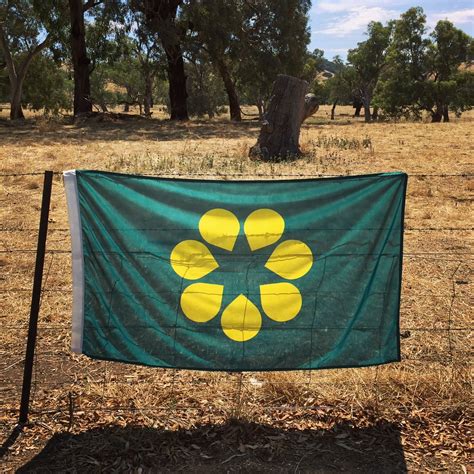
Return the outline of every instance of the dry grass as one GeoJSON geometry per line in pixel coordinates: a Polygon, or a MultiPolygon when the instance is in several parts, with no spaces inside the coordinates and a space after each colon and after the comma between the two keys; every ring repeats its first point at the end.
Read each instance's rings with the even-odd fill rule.
{"type": "MultiPolygon", "coordinates": [[[[82,168],[172,176],[204,176],[219,179],[363,173],[402,170],[410,174],[407,204],[402,319],[403,363],[374,368],[288,373],[223,374],[167,371],[94,361],[69,353],[71,298],[70,262],[68,253],[49,253],[46,260],[33,401],[32,424],[6,456],[5,470],[15,468],[41,450],[49,439],[56,440],[55,458],[46,456],[46,462],[64,463],[73,456],[75,470],[132,469],[159,464],[215,472],[223,469],[264,470],[338,470],[365,467],[357,452],[369,457],[376,472],[390,456],[382,447],[371,450],[381,440],[399,442],[409,469],[468,471],[468,453],[472,424],[470,364],[470,274],[472,267],[470,204],[474,187],[471,177],[437,175],[472,174],[472,113],[447,124],[409,123],[366,124],[350,117],[352,109],[340,107],[337,121],[328,120],[328,108],[324,107],[302,127],[301,142],[304,155],[299,161],[271,164],[248,160],[247,154],[258,133],[258,122],[249,120],[235,126],[223,119],[175,124],[159,119],[107,120],[73,124],[66,120],[30,119],[25,125],[14,127],[0,120],[0,145],[1,173],[11,174],[82,168]],[[117,436],[128,439],[139,459],[103,455],[117,436]],[[168,449],[148,456],[140,437],[149,435],[168,449]],[[312,465],[299,440],[303,432],[321,459],[312,465]],[[224,438],[223,450],[209,448],[208,439],[224,438]],[[56,435],[69,430],[70,438],[57,440],[56,435]],[[191,446],[200,448],[197,458],[191,446]],[[287,441],[280,446],[278,435],[287,441]],[[238,417],[240,424],[230,423],[238,417]]],[[[3,435],[8,435],[15,422],[35,254],[11,250],[35,250],[41,197],[41,176],[1,177],[0,311],[0,362],[3,435]]],[[[48,248],[68,251],[70,246],[64,193],[60,177],[54,180],[48,248]]],[[[384,470],[397,470],[395,461],[384,470]]]]}

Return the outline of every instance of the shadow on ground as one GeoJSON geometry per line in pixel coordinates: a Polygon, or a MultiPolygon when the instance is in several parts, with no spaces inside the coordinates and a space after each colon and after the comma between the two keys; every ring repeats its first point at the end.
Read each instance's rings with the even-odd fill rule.
{"type": "Polygon", "coordinates": [[[0,140],[5,143],[14,143],[21,140],[22,144],[30,142],[36,144],[41,143],[46,144],[52,140],[56,143],[68,143],[72,140],[85,141],[134,141],[149,140],[166,141],[221,138],[230,139],[235,139],[247,137],[257,137],[260,126],[258,120],[248,120],[238,123],[233,123],[226,120],[217,121],[194,120],[183,122],[135,117],[124,119],[117,119],[98,116],[85,120],[73,122],[71,118],[57,121],[43,122],[32,119],[19,123],[4,120],[0,122],[0,140]]]}
{"type": "Polygon", "coordinates": [[[62,433],[54,435],[40,453],[16,472],[122,472],[126,471],[141,472],[215,472],[369,472],[398,473],[407,472],[398,427],[384,421],[367,428],[354,428],[344,422],[329,430],[312,430],[282,429],[255,423],[231,422],[223,425],[203,425],[195,428],[171,431],[135,426],[122,427],[112,426],[97,428],[77,434],[62,433]]]}

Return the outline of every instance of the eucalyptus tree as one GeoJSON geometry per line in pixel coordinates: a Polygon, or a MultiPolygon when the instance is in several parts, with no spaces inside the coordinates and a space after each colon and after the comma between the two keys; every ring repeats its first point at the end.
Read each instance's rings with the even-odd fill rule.
{"type": "Polygon", "coordinates": [[[391,26],[384,26],[379,22],[372,22],[368,24],[367,33],[368,39],[358,44],[357,48],[349,50],[348,55],[348,62],[352,65],[357,76],[357,94],[363,104],[364,110],[365,121],[370,122],[372,117],[370,108],[375,89],[380,76],[383,70],[386,66],[386,59],[388,47],[390,43],[391,30],[391,26]]]}
{"type": "Polygon", "coordinates": [[[179,15],[180,10],[183,4],[183,0],[132,0],[130,3],[132,10],[143,13],[148,29],[157,35],[165,52],[167,73],[169,85],[170,117],[173,120],[188,120],[187,102],[186,77],[182,45],[186,38],[187,26],[181,19],[179,15]]]}
{"type": "MultiPolygon", "coordinates": [[[[218,0],[202,0],[198,2],[189,2],[184,6],[183,13],[191,28],[188,43],[188,49],[194,57],[203,57],[203,53],[208,56],[210,61],[222,79],[228,99],[230,118],[234,121],[241,121],[240,101],[236,86],[238,70],[244,55],[248,53],[242,28],[244,23],[243,10],[244,1],[218,0]]],[[[192,61],[196,64],[200,62],[192,61]]]]}
{"type": "Polygon", "coordinates": [[[444,116],[445,121],[449,120],[449,107],[459,113],[472,105],[472,96],[469,92],[469,86],[472,82],[469,71],[461,71],[462,64],[469,60],[473,49],[472,38],[445,20],[439,21],[430,36],[427,34],[426,19],[423,8],[411,8],[394,22],[392,39],[387,56],[387,66],[376,92],[377,100],[388,116],[412,116],[419,119],[424,111],[429,113],[433,122],[440,122],[444,116]]]}
{"type": "Polygon", "coordinates": [[[239,70],[239,83],[248,101],[257,105],[261,116],[265,113],[265,109],[272,90],[272,85],[278,74],[285,74],[300,78],[304,76],[304,71],[307,55],[307,48],[310,38],[308,26],[308,15],[311,4],[310,0],[280,0],[272,2],[261,0],[249,0],[243,2],[243,12],[244,22],[242,27],[245,37],[245,47],[246,53],[241,60],[242,64],[239,70]]]}
{"type": "Polygon", "coordinates": [[[59,0],[5,0],[0,5],[0,47],[3,59],[7,69],[10,86],[10,118],[13,120],[25,118],[22,108],[22,97],[23,87],[28,70],[34,59],[44,50],[58,41],[60,32],[62,31],[64,18],[64,3],[59,0]]]}

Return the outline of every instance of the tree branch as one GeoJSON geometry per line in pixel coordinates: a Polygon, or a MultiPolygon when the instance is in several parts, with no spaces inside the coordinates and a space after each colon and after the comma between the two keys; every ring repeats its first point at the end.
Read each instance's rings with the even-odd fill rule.
{"type": "Polygon", "coordinates": [[[15,65],[13,61],[4,30],[3,23],[0,23],[0,47],[4,53],[4,59],[5,59],[8,71],[10,82],[12,86],[17,76],[15,65]]]}
{"type": "Polygon", "coordinates": [[[87,0],[85,4],[83,6],[83,12],[85,12],[92,8],[96,7],[97,6],[103,2],[103,0],[87,0]]]}
{"type": "Polygon", "coordinates": [[[29,66],[34,57],[40,53],[41,51],[47,47],[51,38],[49,34],[48,34],[44,40],[40,43],[30,52],[28,54],[24,61],[20,64],[18,76],[24,77],[29,66]]]}

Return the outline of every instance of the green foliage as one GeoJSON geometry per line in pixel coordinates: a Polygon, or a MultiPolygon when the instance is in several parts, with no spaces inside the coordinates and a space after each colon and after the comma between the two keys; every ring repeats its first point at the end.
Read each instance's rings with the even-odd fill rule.
{"type": "Polygon", "coordinates": [[[57,114],[62,110],[71,110],[72,106],[72,95],[73,85],[68,73],[45,54],[41,54],[32,62],[25,79],[23,90],[23,103],[32,109],[36,111],[43,109],[45,113],[52,114],[57,114]]]}
{"type": "Polygon", "coordinates": [[[213,69],[208,63],[195,61],[196,62],[188,62],[186,70],[187,75],[188,105],[188,111],[191,116],[203,117],[207,115],[211,118],[222,111],[222,107],[226,102],[226,98],[225,93],[221,79],[215,73],[213,69]]]}
{"type": "Polygon", "coordinates": [[[354,91],[364,105],[366,121],[370,121],[370,108],[373,96],[379,77],[386,65],[386,57],[390,39],[391,29],[390,25],[385,27],[379,22],[370,22],[367,31],[368,39],[358,44],[357,48],[349,50],[348,57],[348,62],[352,65],[355,72],[355,78],[354,91]]]}
{"type": "Polygon", "coordinates": [[[406,117],[421,119],[424,111],[430,112],[433,121],[448,120],[448,109],[454,110],[458,114],[472,106],[472,100],[464,85],[468,86],[471,80],[469,74],[465,75],[458,73],[462,63],[468,60],[472,51],[472,39],[447,20],[439,21],[429,39],[426,35],[426,17],[421,8],[411,8],[393,23],[393,35],[387,58],[387,67],[377,88],[375,101],[384,111],[386,115],[397,118],[406,117]]]}

